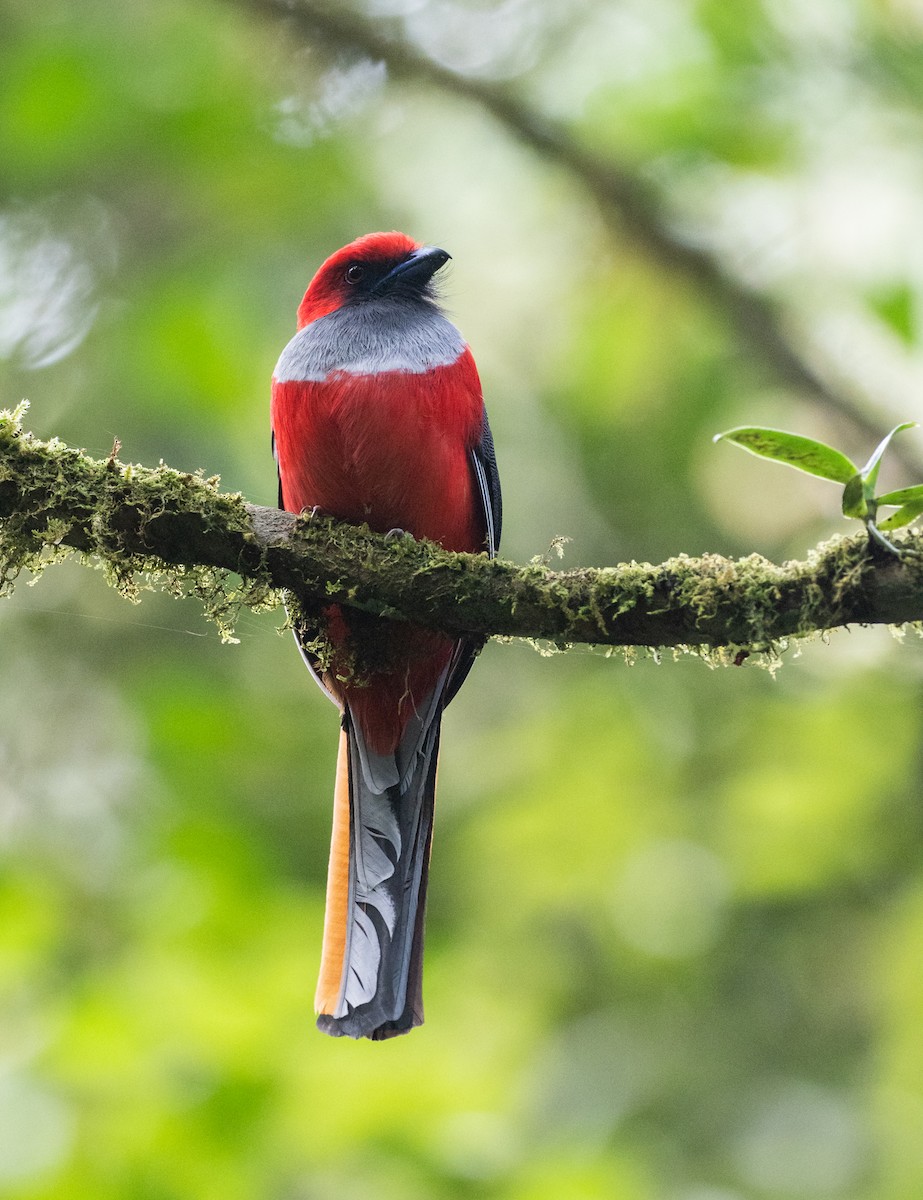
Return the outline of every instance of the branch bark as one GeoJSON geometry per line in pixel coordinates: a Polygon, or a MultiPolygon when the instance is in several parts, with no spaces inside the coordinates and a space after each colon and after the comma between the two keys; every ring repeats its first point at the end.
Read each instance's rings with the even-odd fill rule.
{"type": "MultiPolygon", "coordinates": [[[[879,439],[882,419],[871,416],[856,399],[830,384],[796,345],[779,311],[764,297],[743,284],[716,255],[687,241],[674,227],[662,195],[638,173],[611,157],[602,157],[580,143],[566,127],[525,104],[507,87],[459,74],[425,56],[405,40],[383,32],[387,23],[369,19],[353,9],[320,0],[233,0],[237,4],[261,16],[288,21],[306,41],[320,41],[339,48],[349,48],[384,64],[395,78],[420,81],[480,106],[513,136],[545,160],[564,169],[585,187],[609,229],[627,233],[653,261],[690,281],[727,322],[739,340],[755,354],[781,383],[812,396],[840,415],[873,444],[879,439]]],[[[894,454],[912,473],[921,474],[923,466],[906,447],[897,447],[894,454]]]]}
{"type": "Polygon", "coordinates": [[[9,591],[22,571],[36,570],[72,550],[106,567],[110,581],[124,588],[138,572],[153,573],[169,591],[196,592],[215,610],[224,601],[264,607],[279,590],[289,591],[311,612],[334,602],[453,633],[548,639],[560,645],[579,642],[622,646],[766,649],[780,640],[855,623],[900,624],[923,620],[923,537],[906,535],[902,559],[876,557],[863,536],[836,539],[812,552],[805,561],[776,565],[756,555],[734,561],[715,555],[675,558],[656,566],[634,563],[611,568],[556,572],[543,565],[520,566],[475,555],[455,554],[408,537],[391,539],[325,518],[301,517],[246,503],[239,495],[220,492],[216,481],[164,467],[148,468],[92,458],[57,441],[43,442],[22,431],[17,414],[0,414],[0,592],[9,591]]]}

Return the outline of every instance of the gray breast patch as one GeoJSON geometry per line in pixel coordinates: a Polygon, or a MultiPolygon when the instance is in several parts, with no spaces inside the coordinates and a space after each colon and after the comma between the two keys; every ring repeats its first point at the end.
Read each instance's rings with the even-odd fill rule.
{"type": "Polygon", "coordinates": [[[372,374],[387,371],[419,373],[454,362],[464,350],[465,343],[457,329],[430,303],[411,303],[390,299],[346,306],[311,323],[297,333],[283,350],[273,374],[277,381],[324,381],[331,373],[372,374]]]}

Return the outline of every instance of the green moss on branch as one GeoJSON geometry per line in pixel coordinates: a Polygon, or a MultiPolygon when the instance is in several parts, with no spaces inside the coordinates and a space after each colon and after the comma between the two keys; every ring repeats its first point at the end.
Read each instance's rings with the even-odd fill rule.
{"type": "Polygon", "coordinates": [[[562,572],[449,552],[409,538],[390,539],[325,518],[301,518],[245,503],[239,495],[220,492],[215,479],[178,472],[163,465],[151,468],[92,458],[55,440],[44,443],[22,430],[20,411],[0,415],[0,594],[11,590],[23,571],[38,572],[70,552],[103,567],[108,581],[133,600],[143,587],[160,587],[175,595],[196,595],[227,637],[238,607],[267,608],[279,602],[282,590],[293,593],[307,613],[334,602],[452,632],[546,639],[558,645],[581,642],[623,646],[767,649],[783,640],[852,623],[902,624],[923,619],[923,541],[909,534],[904,544],[913,551],[900,560],[879,560],[870,551],[864,536],[833,541],[812,552],[806,561],[776,565],[756,555],[735,562],[712,554],[696,559],[681,556],[656,566],[633,563],[611,568],[562,572]]]}

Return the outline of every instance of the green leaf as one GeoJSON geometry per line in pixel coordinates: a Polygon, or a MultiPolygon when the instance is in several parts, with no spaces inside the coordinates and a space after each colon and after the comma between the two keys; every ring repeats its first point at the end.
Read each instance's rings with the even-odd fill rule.
{"type": "MultiPolygon", "coordinates": [[[[879,528],[883,530],[893,530],[907,525],[923,513],[923,497],[916,500],[906,503],[896,512],[884,520],[878,523],[879,528]]],[[[909,491],[915,489],[905,489],[909,491]]]]}
{"type": "Polygon", "coordinates": [[[867,498],[865,491],[863,477],[857,471],[846,483],[842,499],[842,511],[844,516],[863,520],[869,515],[867,498]]]}
{"type": "Polygon", "coordinates": [[[880,505],[904,505],[918,501],[923,501],[923,485],[915,485],[882,495],[876,498],[876,502],[880,505]]]}
{"type": "Polygon", "coordinates": [[[857,475],[858,469],[845,455],[824,443],[796,434],[764,427],[739,427],[714,436],[713,441],[727,440],[758,456],[769,458],[786,464],[813,475],[846,485],[857,475]]]}
{"type": "Polygon", "coordinates": [[[864,467],[861,472],[866,487],[867,495],[870,496],[876,483],[882,457],[892,438],[898,433],[904,430],[916,427],[917,422],[905,422],[893,428],[882,440],[864,467]]]}

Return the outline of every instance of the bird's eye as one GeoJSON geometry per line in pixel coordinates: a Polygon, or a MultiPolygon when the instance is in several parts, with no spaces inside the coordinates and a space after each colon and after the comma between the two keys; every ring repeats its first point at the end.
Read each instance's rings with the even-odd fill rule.
{"type": "Polygon", "coordinates": [[[354,285],[361,281],[365,274],[365,269],[363,265],[359,263],[352,263],[347,269],[345,273],[345,279],[347,283],[354,285]]]}

